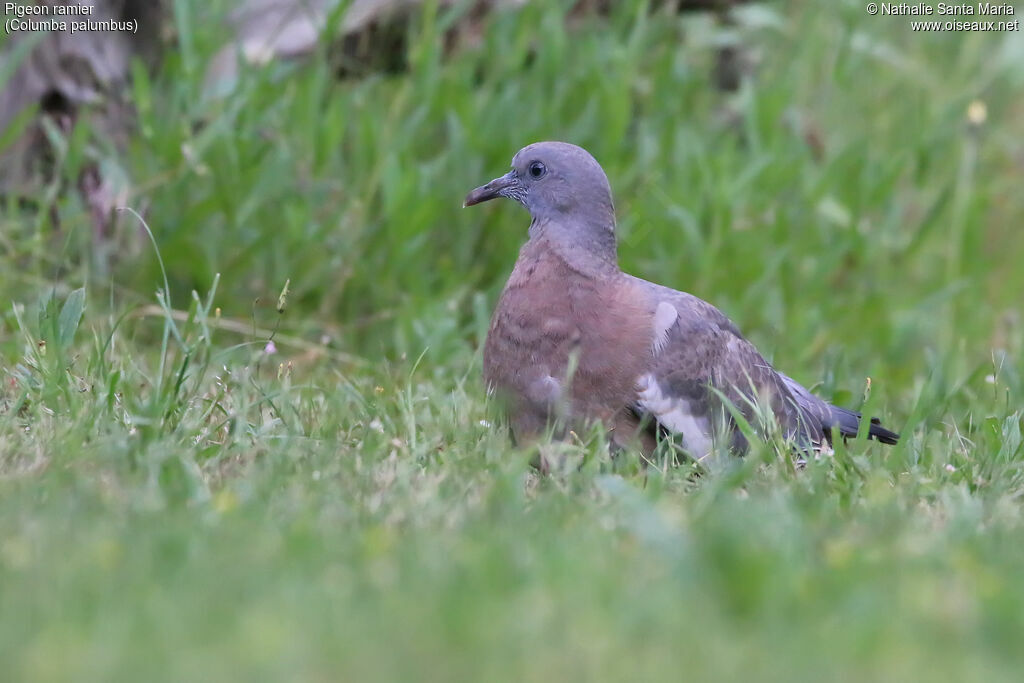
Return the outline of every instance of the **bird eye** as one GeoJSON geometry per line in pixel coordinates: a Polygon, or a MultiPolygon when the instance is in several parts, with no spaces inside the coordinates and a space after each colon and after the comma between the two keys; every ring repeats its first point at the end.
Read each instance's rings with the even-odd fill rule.
{"type": "Polygon", "coordinates": [[[531,177],[535,179],[542,177],[546,172],[546,168],[542,162],[538,161],[534,161],[529,165],[528,171],[531,177]]]}

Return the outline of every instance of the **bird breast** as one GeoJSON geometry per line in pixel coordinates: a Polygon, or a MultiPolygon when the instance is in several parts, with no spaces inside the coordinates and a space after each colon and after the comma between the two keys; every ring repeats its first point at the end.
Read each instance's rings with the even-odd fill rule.
{"type": "Polygon", "coordinates": [[[590,277],[573,268],[550,250],[530,251],[524,248],[495,310],[484,351],[484,377],[489,387],[515,400],[519,409],[550,415],[555,412],[577,418],[608,420],[633,402],[635,395],[635,381],[650,366],[654,312],[646,295],[617,271],[612,276],[590,277]]]}

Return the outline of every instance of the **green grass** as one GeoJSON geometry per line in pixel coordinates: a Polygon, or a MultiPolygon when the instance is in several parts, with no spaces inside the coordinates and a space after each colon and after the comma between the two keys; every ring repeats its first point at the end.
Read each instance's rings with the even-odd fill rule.
{"type": "Polygon", "coordinates": [[[582,19],[569,34],[554,2],[489,16],[480,39],[445,55],[439,40],[454,15],[427,10],[409,29],[408,72],[338,81],[324,58],[247,70],[228,99],[203,97],[204,66],[225,41],[218,4],[177,3],[178,44],[155,74],[133,72],[139,129],[120,153],[83,119],[57,153],[58,178],[27,203],[9,202],[0,213],[0,448],[0,676],[6,680],[583,680],[1015,680],[1024,662],[1024,539],[1022,418],[1024,161],[1024,38],[1019,34],[915,34],[904,17],[869,17],[858,2],[751,5],[727,28],[700,14],[677,16],[623,1],[608,20],[582,19]],[[598,435],[565,446],[566,467],[540,478],[513,448],[481,387],[479,349],[490,309],[526,233],[526,213],[507,202],[461,211],[465,191],[503,172],[516,149],[536,139],[567,139],[589,148],[608,171],[620,215],[620,261],[629,272],[697,294],[723,308],[778,367],[838,403],[858,407],[871,377],[870,407],[905,436],[895,449],[859,441],[796,472],[770,447],[696,477],[689,466],[641,471],[633,457],[612,461],[598,435]],[[74,181],[85,162],[126,183],[125,204],[143,212],[150,231],[126,211],[107,240],[96,239],[74,181]],[[714,47],[731,40],[748,48],[756,73],[734,94],[712,88],[714,47]],[[973,125],[966,114],[973,101],[985,103],[985,121],[973,125]],[[275,309],[286,280],[290,291],[282,314],[275,309]],[[272,330],[278,353],[264,353],[272,330]]]}

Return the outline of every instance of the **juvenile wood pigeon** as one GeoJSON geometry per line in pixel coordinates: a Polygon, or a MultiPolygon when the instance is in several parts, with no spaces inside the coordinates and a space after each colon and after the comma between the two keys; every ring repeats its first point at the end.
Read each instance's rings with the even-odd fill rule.
{"type": "MultiPolygon", "coordinates": [[[[621,447],[638,441],[645,452],[654,448],[656,432],[678,434],[688,454],[699,459],[712,451],[717,439],[725,437],[733,450],[742,451],[748,446],[721,398],[725,398],[756,427],[757,406],[765,406],[798,449],[818,449],[831,443],[834,431],[843,437],[857,435],[861,414],[824,402],[788,376],[776,371],[718,308],[692,295],[640,279],[620,271],[617,259],[616,222],[609,181],[599,163],[583,148],[562,142],[539,142],[523,148],[513,157],[511,171],[468,193],[465,207],[503,196],[523,204],[532,216],[528,237],[494,312],[484,350],[484,375],[488,388],[506,400],[515,441],[530,441],[552,424],[567,430],[598,419],[608,428],[613,442],[621,447]]],[[[900,436],[871,419],[868,436],[894,445],[900,436]]]]}

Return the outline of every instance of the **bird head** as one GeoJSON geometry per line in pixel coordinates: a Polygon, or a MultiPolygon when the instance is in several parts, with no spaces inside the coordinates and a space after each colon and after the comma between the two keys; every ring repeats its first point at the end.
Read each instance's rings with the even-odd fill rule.
{"type": "Polygon", "coordinates": [[[464,206],[470,206],[500,197],[512,199],[520,203],[531,213],[534,223],[557,222],[583,223],[599,230],[615,231],[614,210],[609,182],[602,168],[590,153],[578,146],[562,142],[538,142],[523,148],[512,158],[511,171],[473,190],[465,197],[464,206]]]}

